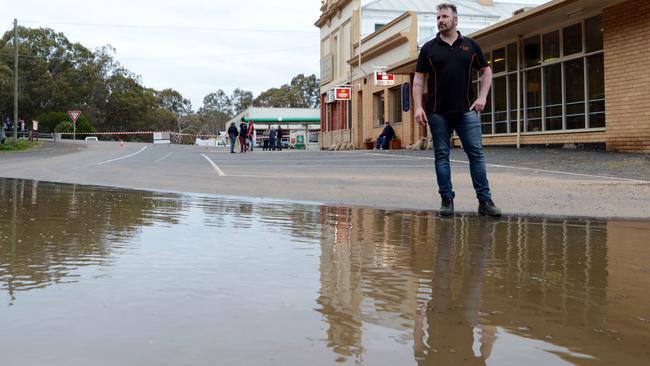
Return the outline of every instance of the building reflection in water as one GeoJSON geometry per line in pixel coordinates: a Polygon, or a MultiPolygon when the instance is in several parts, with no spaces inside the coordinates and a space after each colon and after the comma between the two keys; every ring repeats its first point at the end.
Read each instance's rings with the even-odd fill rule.
{"type": "MultiPolygon", "coordinates": [[[[322,207],[323,232],[321,263],[321,286],[318,309],[328,325],[327,334],[328,344],[340,359],[361,362],[370,353],[364,345],[373,341],[377,334],[363,334],[374,326],[396,331],[395,344],[412,344],[415,361],[420,365],[490,364],[526,362],[526,356],[553,364],[572,364],[597,359],[619,363],[628,357],[632,365],[645,350],[634,346],[650,340],[648,332],[639,324],[628,322],[617,323],[612,320],[624,317],[629,304],[608,307],[608,294],[613,290],[608,282],[608,223],[601,221],[571,221],[510,218],[499,221],[463,216],[447,219],[438,219],[429,214],[378,210],[322,207]],[[628,335],[627,342],[621,336],[624,332],[628,335]],[[632,341],[631,334],[640,337],[632,341]]],[[[644,276],[637,288],[642,288],[649,280],[644,276]]],[[[640,256],[647,258],[647,248],[640,256]]]]}
{"type": "MultiPolygon", "coordinates": [[[[645,364],[650,355],[650,294],[648,223],[554,220],[515,218],[493,220],[462,216],[442,220],[427,212],[409,212],[236,200],[0,179],[0,294],[8,294],[12,309],[24,309],[20,293],[51,287],[52,291],[32,291],[43,304],[40,312],[0,312],[14,326],[2,342],[21,342],[39,335],[16,324],[38,322],[41,339],[48,339],[57,322],[43,315],[49,301],[64,305],[77,300],[67,296],[77,290],[92,294],[98,282],[118,298],[137,298],[140,308],[107,299],[117,309],[131,311],[130,323],[138,323],[189,348],[206,340],[198,330],[209,333],[226,349],[274,345],[293,345],[295,350],[310,349],[303,354],[288,353],[284,361],[328,357],[339,363],[444,365],[467,364],[522,364],[531,362],[553,365],[601,362],[605,364],[645,364]],[[182,323],[164,322],[147,315],[161,312],[173,320],[187,306],[196,306],[204,312],[186,313],[182,323]],[[105,281],[83,281],[83,276],[105,274],[105,281]],[[237,329],[240,339],[220,329],[237,329]],[[53,286],[78,281],[74,286],[53,286]]],[[[123,331],[106,325],[125,318],[124,312],[96,306],[76,316],[111,320],[101,328],[108,341],[123,331]]],[[[207,359],[214,360],[213,347],[201,348],[207,359]]],[[[249,364],[266,359],[266,352],[258,352],[259,359],[242,359],[249,364]]],[[[151,364],[160,361],[158,352],[149,353],[151,364]]],[[[146,338],[135,330],[132,337],[146,338]]]]}

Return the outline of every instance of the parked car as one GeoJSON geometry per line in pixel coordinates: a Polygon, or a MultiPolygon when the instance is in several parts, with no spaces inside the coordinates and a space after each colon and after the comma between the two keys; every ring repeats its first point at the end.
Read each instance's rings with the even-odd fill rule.
{"type": "Polygon", "coordinates": [[[96,142],[98,142],[98,138],[95,136],[87,136],[86,138],[85,136],[85,141],[96,142]]]}

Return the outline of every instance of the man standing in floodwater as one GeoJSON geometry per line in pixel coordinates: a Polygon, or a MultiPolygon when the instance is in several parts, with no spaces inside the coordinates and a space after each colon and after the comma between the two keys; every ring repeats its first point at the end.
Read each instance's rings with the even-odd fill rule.
{"type": "Polygon", "coordinates": [[[436,37],[423,45],[418,58],[413,86],[413,93],[415,109],[414,116],[417,123],[424,125],[428,123],[433,139],[435,154],[435,168],[438,186],[442,201],[439,215],[450,216],[454,211],[453,201],[455,194],[452,188],[450,163],[449,159],[451,134],[455,129],[470,162],[470,171],[474,188],[479,202],[478,214],[496,217],[501,216],[501,212],[493,203],[487,177],[485,158],[483,152],[481,127],[477,113],[484,109],[491,84],[492,72],[481,49],[475,41],[462,35],[457,31],[458,17],[456,5],[444,3],[437,6],[437,23],[439,32],[436,37]],[[479,97],[470,105],[472,99],[471,76],[473,69],[482,72],[480,83],[481,87],[479,97]],[[428,75],[428,95],[425,112],[422,105],[424,82],[428,75]]]}

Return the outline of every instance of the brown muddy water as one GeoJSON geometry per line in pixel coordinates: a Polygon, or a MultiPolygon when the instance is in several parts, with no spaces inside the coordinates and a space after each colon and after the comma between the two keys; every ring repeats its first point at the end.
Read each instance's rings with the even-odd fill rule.
{"type": "Polygon", "coordinates": [[[0,179],[0,365],[405,365],[650,365],[650,222],[544,220],[520,218],[493,220],[464,216],[441,220],[429,212],[394,211],[146,192],[18,180],[0,179]]]}

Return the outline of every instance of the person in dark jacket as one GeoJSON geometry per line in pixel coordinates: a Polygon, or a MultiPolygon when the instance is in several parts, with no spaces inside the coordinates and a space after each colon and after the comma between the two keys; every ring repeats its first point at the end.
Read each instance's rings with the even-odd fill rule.
{"type": "Polygon", "coordinates": [[[269,150],[275,150],[276,148],[276,132],[275,128],[271,128],[269,132],[269,150]]]}
{"type": "Polygon", "coordinates": [[[235,153],[234,149],[237,137],[239,134],[236,127],[234,123],[232,123],[228,129],[228,135],[230,142],[230,151],[231,153],[235,153]]]}
{"type": "Polygon", "coordinates": [[[376,143],[376,149],[388,150],[389,146],[389,141],[394,138],[395,134],[395,133],[392,127],[388,121],[386,121],[385,124],[384,128],[382,132],[379,136],[376,143]]]}
{"type": "Polygon", "coordinates": [[[277,136],[277,148],[280,152],[282,149],[282,141],[283,131],[280,125],[278,125],[277,136]]]}
{"type": "Polygon", "coordinates": [[[248,126],[245,122],[241,122],[240,125],[239,137],[240,147],[240,152],[244,154],[247,150],[247,136],[248,126]]]}

